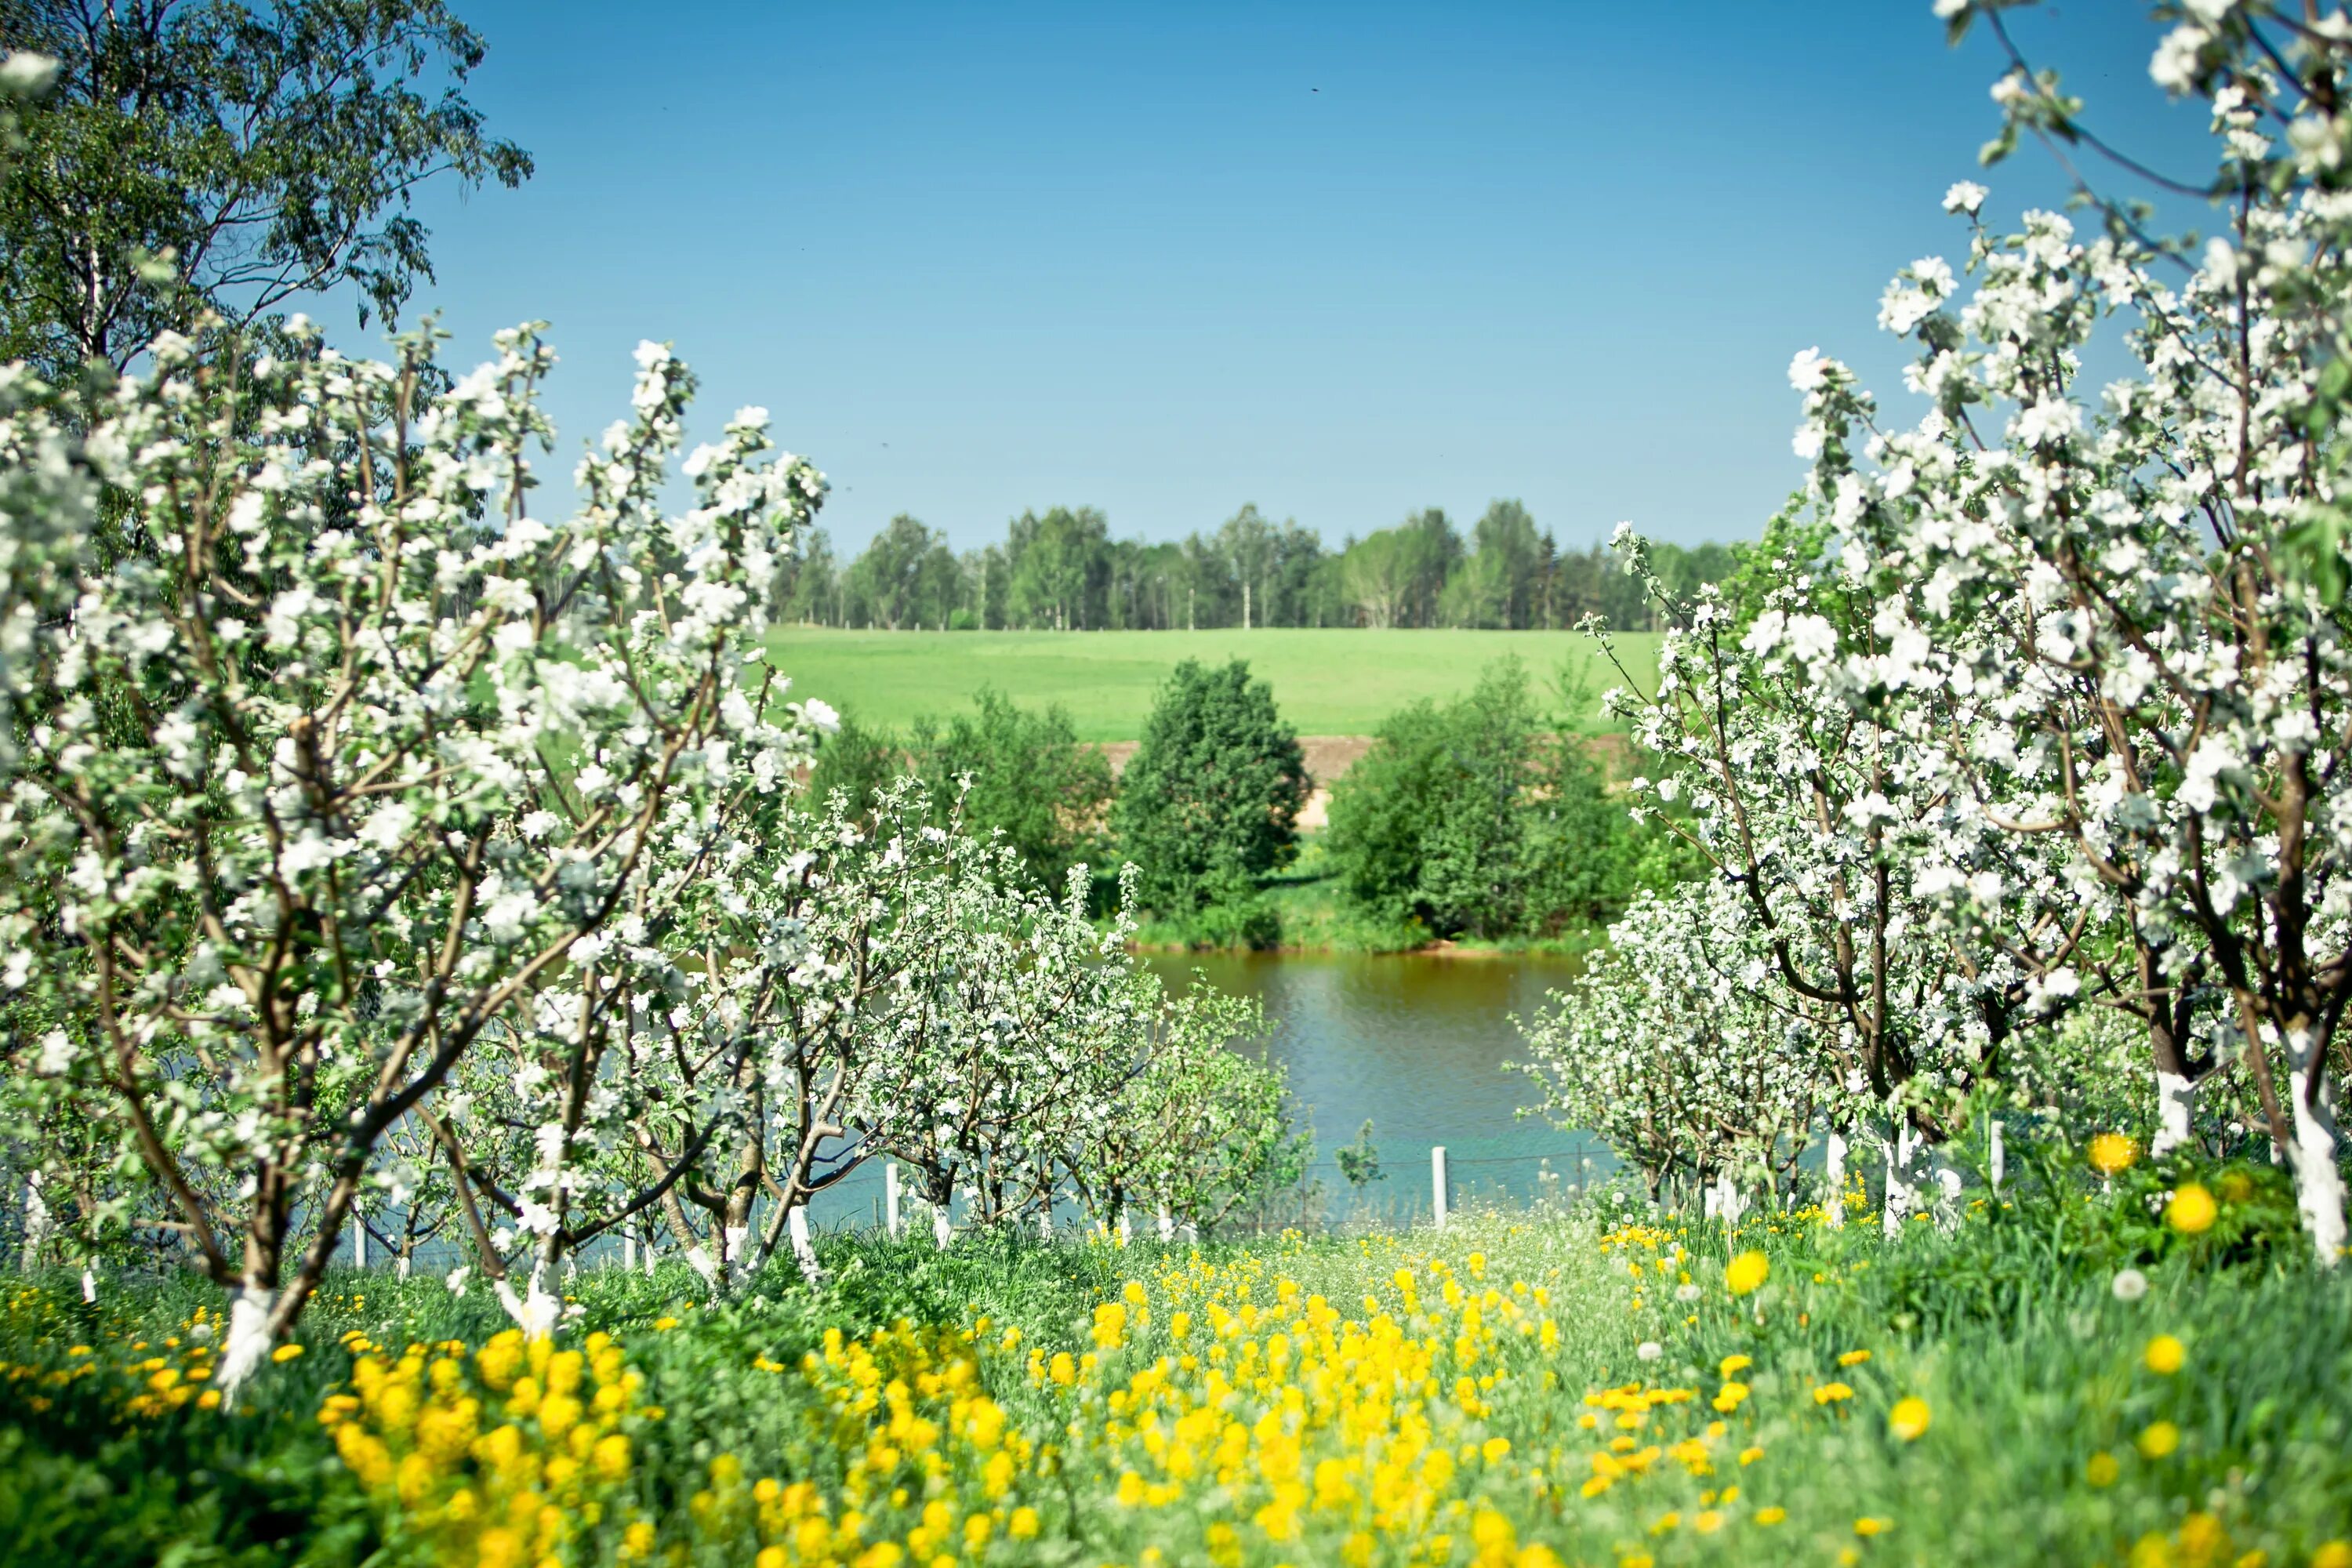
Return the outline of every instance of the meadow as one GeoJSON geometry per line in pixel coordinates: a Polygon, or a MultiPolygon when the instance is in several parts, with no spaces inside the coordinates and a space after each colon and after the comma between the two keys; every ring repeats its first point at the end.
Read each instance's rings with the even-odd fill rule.
{"type": "Polygon", "coordinates": [[[833,1565],[1474,1564],[1492,1568],[1725,1563],[2352,1566],[2352,1282],[2309,1265],[2284,1183],[2263,1166],[2127,1170],[2105,1192],[2063,1169],[2040,1197],[1976,1201],[1948,1235],[1921,1216],[1887,1239],[1856,1188],[1843,1228],[1814,1208],[1759,1215],[1738,1228],[1653,1213],[1622,1191],[1402,1233],[1298,1235],[1181,1247],[973,1233],[947,1249],[867,1235],[823,1237],[828,1289],[771,1274],[718,1302],[683,1266],[577,1274],[560,1334],[527,1343],[478,1289],[459,1299],[436,1279],[341,1275],[233,1412],[209,1386],[218,1298],[192,1285],[107,1286],[93,1305],[64,1277],[17,1287],[0,1321],[0,1561],[224,1563],[833,1565]]]}
{"type": "MultiPolygon", "coordinates": [[[[1563,666],[1573,671],[1574,728],[1593,731],[1618,727],[1600,710],[1600,697],[1620,680],[1591,639],[1574,632],[1541,631],[1299,629],[1107,632],[887,632],[788,627],[770,632],[769,645],[797,697],[823,699],[869,726],[895,731],[916,716],[961,710],[982,687],[992,687],[1025,705],[1060,704],[1069,711],[1077,740],[1099,742],[1138,741],[1160,686],[1179,661],[1244,659],[1255,676],[1270,683],[1283,717],[1302,735],[1370,735],[1392,711],[1420,699],[1449,700],[1468,691],[1483,670],[1505,657],[1523,659],[1539,690],[1552,696],[1563,666]]],[[[1620,655],[1644,685],[1654,670],[1656,634],[1621,634],[1620,655]]]]}

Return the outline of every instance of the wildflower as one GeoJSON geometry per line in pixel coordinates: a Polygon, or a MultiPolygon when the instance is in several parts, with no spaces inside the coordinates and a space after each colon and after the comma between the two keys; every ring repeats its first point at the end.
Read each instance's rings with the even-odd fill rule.
{"type": "Polygon", "coordinates": [[[2311,1568],[2352,1568],[2352,1542],[2339,1539],[2325,1542],[2315,1551],[2311,1558],[2311,1568]]]}
{"type": "Polygon", "coordinates": [[[1702,1288],[1693,1282],[1677,1287],[1675,1297],[1678,1301],[1687,1303],[1698,1301],[1703,1294],[1702,1288]]]}
{"type": "Polygon", "coordinates": [[[1769,1273],[1769,1260],[1761,1251],[1748,1250],[1732,1258],[1726,1268],[1726,1285],[1732,1295],[1742,1296],[1751,1293],[1764,1283],[1769,1273]]]}
{"type": "Polygon", "coordinates": [[[1898,1401],[1889,1415],[1889,1429],[1895,1436],[1907,1443],[1916,1440],[1928,1429],[1932,1419],[1930,1408],[1924,1399],[1914,1396],[1898,1401]]]}
{"type": "Polygon", "coordinates": [[[1639,1344],[1636,1351],[1637,1357],[1641,1362],[1649,1363],[1658,1361],[1663,1356],[1663,1348],[1657,1342],[1646,1341],[1639,1344]]]}
{"type": "Polygon", "coordinates": [[[2093,1488],[2103,1489],[2113,1484],[2118,1479],[2120,1468],[2119,1464],[2112,1454],[2104,1450],[2093,1455],[2084,1466],[2084,1479],[2093,1488]]]}
{"type": "Polygon", "coordinates": [[[666,1332],[674,1330],[679,1326],[679,1320],[674,1317],[666,1315],[656,1320],[653,1326],[656,1331],[666,1332]]]}
{"type": "Polygon", "coordinates": [[[1733,1354],[1722,1358],[1718,1364],[1718,1373],[1720,1378],[1727,1382],[1738,1373],[1753,1365],[1752,1358],[1744,1354],[1733,1354]]]}
{"type": "Polygon", "coordinates": [[[289,1343],[277,1347],[271,1353],[272,1362],[280,1364],[290,1362],[299,1357],[304,1352],[304,1347],[299,1343],[289,1343]]]}
{"type": "Polygon", "coordinates": [[[1876,1536],[1892,1528],[1892,1521],[1871,1517],[1863,1517],[1854,1521],[1853,1529],[1855,1534],[1865,1538],[1876,1536]]]}
{"type": "Polygon", "coordinates": [[[2167,1458],[2178,1449],[2180,1436],[2179,1428],[2169,1421],[2159,1420],[2144,1428],[2137,1440],[2137,1447],[2145,1458],[2155,1459],[2167,1458]]]}
{"type": "Polygon", "coordinates": [[[2092,1137],[2089,1146],[2089,1162],[2104,1176],[2111,1177],[2129,1168],[2137,1159],[2137,1144],[2128,1136],[2116,1132],[2104,1132],[2092,1137]]]}
{"type": "Polygon", "coordinates": [[[2199,1235],[2210,1228],[2218,1215],[2218,1206],[2212,1194],[2201,1184],[2191,1183],[2183,1185],[2175,1191],[2165,1210],[2166,1222],[2176,1231],[2184,1235],[2199,1235]]]}
{"type": "Polygon", "coordinates": [[[1832,1382],[1815,1387],[1811,1393],[1817,1405],[1826,1406],[1833,1403],[1849,1400],[1853,1397],[1853,1389],[1843,1382],[1832,1382]]]}
{"type": "Polygon", "coordinates": [[[1838,1364],[1842,1367],[1850,1367],[1863,1363],[1871,1359],[1872,1352],[1865,1348],[1843,1352],[1838,1357],[1838,1364]]]}
{"type": "Polygon", "coordinates": [[[2133,1268],[2126,1268],[2116,1273],[2111,1286],[2112,1293],[2118,1301],[2136,1302],[2147,1293],[2148,1282],[2144,1273],[2133,1268]]]}
{"type": "Polygon", "coordinates": [[[2148,1341],[2144,1352],[2144,1362],[2148,1370],[2161,1375],[2170,1375],[2178,1372],[2185,1363],[2185,1347],[2178,1338],[2169,1334],[2160,1334],[2148,1341]]]}
{"type": "Polygon", "coordinates": [[[1759,1510],[1754,1516],[1756,1523],[1762,1526],[1771,1526],[1783,1522],[1787,1517],[1787,1510],[1783,1507],[1773,1505],[1759,1510]]]}

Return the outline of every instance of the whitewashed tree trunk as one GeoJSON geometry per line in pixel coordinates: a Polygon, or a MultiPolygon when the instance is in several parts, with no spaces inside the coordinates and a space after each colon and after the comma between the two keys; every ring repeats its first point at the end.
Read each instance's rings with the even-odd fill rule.
{"type": "Polygon", "coordinates": [[[1965,1187],[1964,1173],[1951,1156],[1946,1144],[1935,1145],[1929,1157],[1929,1182],[1935,1220],[1938,1227],[1948,1234],[1957,1229],[1960,1220],[1962,1194],[1965,1187]]]}
{"type": "Polygon", "coordinates": [[[624,1226],[622,1240],[622,1266],[625,1271],[634,1272],[636,1265],[636,1242],[635,1226],[624,1226]]]}
{"type": "Polygon", "coordinates": [[[1882,1214],[1882,1233],[1889,1239],[1899,1237],[1906,1219],[1918,1208],[1918,1195],[1910,1179],[1909,1164],[1911,1135],[1908,1126],[1903,1126],[1889,1144],[1885,1180],[1885,1198],[1882,1214]]]}
{"type": "Polygon", "coordinates": [[[29,1173],[24,1208],[24,1245],[20,1258],[20,1269],[31,1273],[39,1267],[51,1226],[50,1212],[41,1191],[41,1173],[37,1170],[29,1173]]]}
{"type": "Polygon", "coordinates": [[[1163,1202],[1157,1206],[1157,1238],[1163,1244],[1171,1243],[1174,1237],[1175,1226],[1172,1215],[1167,1204],[1163,1202]]]}
{"type": "Polygon", "coordinates": [[[552,1335],[562,1309],[561,1299],[545,1290],[543,1264],[534,1263],[524,1293],[519,1296],[509,1279],[495,1280],[493,1289],[502,1308],[529,1340],[552,1335]]]}
{"type": "Polygon", "coordinates": [[[2305,1034],[2289,1040],[2289,1053],[2294,1141],[2287,1152],[2296,1187],[2299,1208],[2322,1267],[2334,1268],[2343,1260],[2347,1244],[2346,1185],[2336,1162],[2338,1131],[2335,1115],[2337,1094],[2336,1083],[2315,1037],[2305,1034]]]}
{"type": "Polygon", "coordinates": [[[93,1268],[86,1262],[81,1279],[83,1300],[86,1304],[94,1303],[97,1299],[96,1284],[93,1268]]]}
{"type": "Polygon", "coordinates": [[[1843,1200],[1848,1149],[1847,1141],[1843,1131],[1833,1127],[1829,1131],[1827,1142],[1826,1173],[1828,1196],[1825,1205],[1826,1222],[1832,1228],[1842,1228],[1845,1219],[1843,1200]]]}
{"type": "Polygon", "coordinates": [[[1118,1243],[1123,1249],[1130,1244],[1132,1228],[1130,1208],[1122,1202],[1118,1212],[1118,1243]]]}
{"type": "Polygon", "coordinates": [[[2000,1192],[2005,1179],[2005,1123],[1997,1116],[1991,1120],[1989,1130],[1989,1166],[1990,1182],[1995,1192],[2000,1192]]]}
{"type": "Polygon", "coordinates": [[[2197,1088],[2194,1082],[2184,1075],[2159,1070],[2157,1075],[2158,1111],[2157,1130],[2150,1144],[2151,1157],[2162,1157],[2191,1141],[2197,1088]]]}
{"type": "Polygon", "coordinates": [[[271,1347],[268,1321],[274,1306],[274,1292],[257,1288],[240,1288],[231,1291],[226,1334],[214,1384],[221,1390],[223,1406],[234,1406],[240,1387],[268,1354],[271,1347]]]}
{"type": "Polygon", "coordinates": [[[936,1247],[941,1250],[947,1249],[952,1239],[952,1226],[950,1214],[952,1198],[934,1201],[930,1205],[933,1233],[936,1247]]]}
{"type": "Polygon", "coordinates": [[[897,1239],[901,1232],[902,1185],[899,1166],[896,1162],[886,1162],[883,1172],[884,1183],[885,1226],[888,1237],[897,1239]]]}
{"type": "Polygon", "coordinates": [[[1037,1215],[1039,1237],[1041,1241],[1051,1241],[1054,1233],[1051,1208],[1052,1201],[1050,1195],[1040,1207],[1037,1215]]]}
{"type": "Polygon", "coordinates": [[[364,1271],[368,1267],[368,1232],[357,1205],[353,1205],[351,1210],[350,1218],[353,1238],[353,1251],[355,1266],[364,1271]]]}
{"type": "Polygon", "coordinates": [[[823,1286],[824,1275],[814,1248],[804,1204],[796,1204],[787,1213],[787,1227],[791,1247],[807,1283],[813,1287],[823,1286]]]}

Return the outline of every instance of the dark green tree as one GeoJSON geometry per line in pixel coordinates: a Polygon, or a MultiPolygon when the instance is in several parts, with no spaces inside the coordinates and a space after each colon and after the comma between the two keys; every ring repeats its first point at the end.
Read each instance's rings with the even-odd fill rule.
{"type": "Polygon", "coordinates": [[[1416,922],[1436,936],[1487,939],[1547,936],[1612,919],[1631,892],[1636,858],[1633,827],[1580,741],[1551,732],[1530,694],[1525,669],[1514,659],[1488,668],[1473,692],[1444,707],[1424,700],[1392,715],[1370,752],[1344,775],[1334,793],[1326,845],[1352,903],[1388,923],[1416,922]]]}
{"type": "Polygon", "coordinates": [[[1189,919],[1212,903],[1227,901],[1288,860],[1297,848],[1296,817],[1308,793],[1303,757],[1293,729],[1280,719],[1269,685],[1250,679],[1246,662],[1237,659],[1217,668],[1189,659],[1177,666],[1159,695],[1142,740],[1122,779],[1113,821],[1122,853],[1139,867],[1142,904],[1166,918],[1189,919]]]}
{"type": "Polygon", "coordinates": [[[513,186],[531,174],[530,157],[511,142],[491,137],[459,88],[484,58],[483,41],[437,0],[0,0],[0,47],[47,54],[60,64],[54,86],[22,114],[23,150],[0,177],[0,358],[26,358],[53,375],[92,360],[123,369],[163,330],[191,331],[205,309],[237,327],[259,321],[299,296],[349,286],[362,298],[361,319],[394,317],[420,279],[431,279],[427,231],[410,211],[415,190],[436,177],[513,186]],[[434,75],[448,84],[436,96],[419,89],[434,75]]]}

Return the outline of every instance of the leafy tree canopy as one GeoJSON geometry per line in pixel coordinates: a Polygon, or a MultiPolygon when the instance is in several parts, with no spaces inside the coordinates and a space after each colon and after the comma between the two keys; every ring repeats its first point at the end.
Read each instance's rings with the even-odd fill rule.
{"type": "Polygon", "coordinates": [[[285,0],[261,6],[233,0],[0,0],[0,48],[37,52],[58,62],[51,89],[22,111],[23,147],[0,180],[0,357],[25,359],[53,374],[94,360],[122,369],[164,330],[186,331],[206,308],[238,324],[255,321],[299,295],[348,286],[362,296],[361,319],[394,317],[420,279],[431,279],[426,229],[410,211],[415,189],[438,175],[514,187],[532,172],[531,158],[512,142],[490,137],[460,87],[485,55],[482,40],[437,0],[285,0]],[[436,71],[444,83],[436,95],[421,85],[436,71]]]}
{"type": "Polygon", "coordinates": [[[1308,793],[1303,757],[1294,730],[1279,718],[1269,684],[1251,679],[1245,661],[1236,659],[1219,668],[1188,659],[1175,668],[1150,716],[1144,737],[1123,778],[1114,823],[1125,853],[1139,868],[1143,906],[1166,916],[1190,916],[1203,906],[1210,889],[1264,876],[1287,861],[1297,847],[1296,817],[1308,793]]]}

